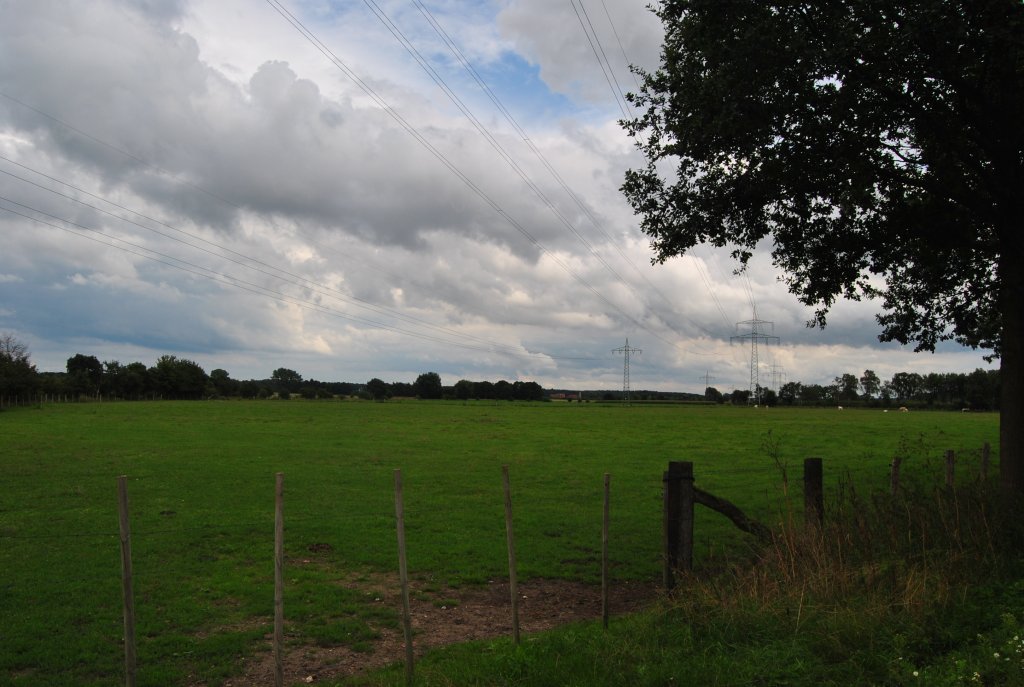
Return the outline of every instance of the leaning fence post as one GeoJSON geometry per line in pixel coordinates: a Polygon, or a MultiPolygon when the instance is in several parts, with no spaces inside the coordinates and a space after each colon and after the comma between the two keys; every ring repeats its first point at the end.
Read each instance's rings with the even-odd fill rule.
{"type": "Polygon", "coordinates": [[[125,664],[125,681],[126,687],[135,687],[137,670],[136,661],[135,630],[131,552],[131,541],[128,508],[127,483],[127,476],[123,475],[118,477],[118,501],[121,557],[122,567],[123,615],[125,664]]]}
{"type": "Polygon", "coordinates": [[[952,449],[945,452],[945,476],[946,486],[952,488],[954,485],[954,480],[955,453],[952,449]]]}
{"type": "Polygon", "coordinates": [[[819,525],[823,523],[824,508],[823,497],[823,474],[822,459],[813,457],[804,459],[804,504],[805,522],[819,525]]]}
{"type": "Polygon", "coordinates": [[[279,472],[275,476],[275,531],[274,568],[275,572],[273,649],[275,668],[275,687],[283,687],[284,681],[283,655],[284,631],[283,594],[284,578],[283,574],[284,560],[283,481],[283,473],[279,472]]]}

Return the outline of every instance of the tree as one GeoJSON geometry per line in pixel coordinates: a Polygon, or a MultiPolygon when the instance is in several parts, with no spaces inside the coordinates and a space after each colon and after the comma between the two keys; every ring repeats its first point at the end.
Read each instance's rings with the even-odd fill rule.
{"type": "Polygon", "coordinates": [[[859,384],[859,380],[855,375],[848,373],[844,373],[843,375],[835,377],[834,382],[834,399],[836,403],[851,402],[857,399],[857,389],[859,384]]]}
{"type": "Polygon", "coordinates": [[[785,405],[793,405],[797,400],[801,398],[801,394],[803,386],[800,382],[787,382],[781,386],[778,395],[779,401],[785,405]]]}
{"type": "Polygon", "coordinates": [[[441,379],[438,373],[434,372],[427,372],[419,375],[413,385],[413,389],[416,396],[422,399],[440,399],[443,395],[443,389],[441,379]]]}
{"type": "Polygon", "coordinates": [[[898,401],[907,401],[915,398],[923,383],[923,379],[919,373],[913,373],[900,372],[894,374],[890,382],[890,386],[898,401]]]}
{"type": "Polygon", "coordinates": [[[300,386],[303,381],[303,377],[296,371],[284,367],[276,369],[272,373],[271,378],[279,392],[284,391],[293,392],[298,391],[300,386]]]}
{"type": "Polygon", "coordinates": [[[462,379],[457,382],[454,386],[455,397],[460,400],[467,400],[473,397],[476,384],[468,380],[462,379]]]}
{"type": "Polygon", "coordinates": [[[239,386],[237,381],[231,379],[229,374],[225,369],[218,368],[211,371],[209,375],[210,382],[218,395],[224,397],[235,395],[238,392],[239,386]]]}
{"type": "Polygon", "coordinates": [[[155,366],[149,371],[155,387],[166,398],[191,399],[199,399],[203,397],[208,382],[208,378],[203,368],[193,361],[179,358],[173,355],[164,355],[159,358],[155,366]]]}
{"type": "Polygon", "coordinates": [[[879,392],[881,388],[881,382],[879,376],[872,370],[866,369],[860,379],[859,384],[864,396],[869,399],[874,398],[879,392]]]}
{"type": "Polygon", "coordinates": [[[390,395],[390,391],[388,385],[379,378],[373,378],[367,382],[365,389],[371,396],[375,400],[386,400],[390,395]]]}
{"type": "Polygon", "coordinates": [[[100,390],[104,369],[103,365],[97,357],[77,354],[66,360],[66,369],[68,377],[68,382],[74,393],[79,394],[96,395],[100,390]]]}
{"type": "Polygon", "coordinates": [[[32,393],[36,390],[38,383],[36,368],[30,361],[30,354],[26,345],[9,334],[0,335],[0,397],[23,397],[32,393]]]}
{"type": "Polygon", "coordinates": [[[724,398],[722,393],[718,389],[714,387],[709,386],[706,387],[704,396],[706,401],[717,403],[722,403],[724,398]]]}
{"type": "Polygon", "coordinates": [[[814,323],[822,327],[836,298],[880,298],[880,339],[916,343],[916,350],[933,351],[938,342],[951,339],[999,356],[1002,373],[1000,447],[1001,482],[1012,493],[1024,492],[1024,270],[1019,270],[1024,207],[1024,9],[1020,0],[921,0],[907,4],[883,0],[834,0],[817,4],[761,0],[664,0],[655,11],[666,29],[660,69],[642,75],[641,91],[628,97],[642,113],[623,124],[647,159],[644,169],[628,170],[623,188],[662,262],[702,242],[729,247],[743,266],[761,242],[770,239],[774,263],[786,273],[789,289],[805,304],[817,306],[814,323]]]}

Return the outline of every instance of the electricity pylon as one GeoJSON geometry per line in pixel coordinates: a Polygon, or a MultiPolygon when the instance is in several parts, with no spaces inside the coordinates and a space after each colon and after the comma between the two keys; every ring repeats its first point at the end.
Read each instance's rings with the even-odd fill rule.
{"type": "Polygon", "coordinates": [[[780,390],[782,383],[786,376],[783,366],[776,364],[771,365],[772,384],[771,388],[777,393],[780,390]]]}
{"type": "Polygon", "coordinates": [[[630,405],[630,376],[629,367],[630,355],[633,353],[640,354],[643,350],[636,348],[631,348],[627,338],[624,346],[613,350],[614,353],[622,353],[624,357],[623,388],[624,400],[626,405],[630,405]]]}
{"type": "Polygon", "coordinates": [[[778,343],[779,337],[773,335],[774,323],[758,319],[753,319],[737,323],[737,329],[744,327],[750,328],[748,332],[732,336],[731,340],[749,341],[751,348],[750,377],[750,395],[747,403],[753,403],[760,405],[759,391],[760,387],[759,380],[758,342],[768,343],[773,342],[778,343]]]}

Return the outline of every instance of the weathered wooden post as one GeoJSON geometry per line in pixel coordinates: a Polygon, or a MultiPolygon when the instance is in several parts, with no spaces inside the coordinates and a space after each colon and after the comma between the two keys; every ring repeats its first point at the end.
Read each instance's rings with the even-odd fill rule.
{"type": "Polygon", "coordinates": [[[944,457],[945,467],[945,478],[946,486],[950,488],[954,487],[954,480],[955,452],[952,450],[947,450],[944,457]]]}
{"type": "Polygon", "coordinates": [[[824,510],[823,495],[823,474],[822,459],[813,457],[804,459],[804,511],[806,523],[819,525],[823,523],[824,510]]]}
{"type": "Polygon", "coordinates": [[[664,563],[663,572],[663,584],[666,589],[673,589],[675,582],[674,572],[679,569],[691,570],[693,557],[693,518],[694,507],[693,462],[670,461],[668,470],[663,475],[663,497],[664,509],[663,532],[664,563]]]}
{"type": "Polygon", "coordinates": [[[131,541],[128,506],[127,481],[127,476],[123,475],[118,477],[118,502],[121,558],[122,564],[123,625],[124,631],[125,673],[125,687],[136,687],[136,670],[135,619],[134,610],[131,541]]]}
{"type": "Polygon", "coordinates": [[[900,468],[903,457],[899,456],[894,456],[891,464],[890,487],[891,495],[896,496],[899,490],[900,482],[900,468]]]}

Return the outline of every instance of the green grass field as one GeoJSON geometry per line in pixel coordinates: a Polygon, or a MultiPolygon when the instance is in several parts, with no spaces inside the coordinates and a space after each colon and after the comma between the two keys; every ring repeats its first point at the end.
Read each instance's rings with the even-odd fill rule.
{"type": "MultiPolygon", "coordinates": [[[[520,576],[598,581],[603,474],[612,474],[612,566],[615,579],[655,580],[660,577],[661,475],[669,460],[693,460],[697,485],[735,503],[769,524],[784,511],[780,463],[788,468],[791,496],[798,503],[802,458],[822,456],[829,490],[846,474],[860,487],[885,485],[892,455],[905,454],[904,470],[940,471],[941,452],[953,448],[961,458],[958,476],[973,479],[982,443],[998,444],[998,416],[992,414],[766,409],[696,406],[634,406],[402,402],[290,402],[94,403],[0,412],[0,453],[4,474],[0,526],[0,685],[112,685],[122,683],[121,611],[116,476],[129,475],[140,685],[217,684],[240,671],[244,658],[263,646],[272,615],[274,472],[285,473],[286,608],[290,643],[365,647],[377,626],[396,626],[396,613],[335,582],[339,577],[398,569],[394,529],[393,470],[402,469],[410,571],[440,587],[470,585],[507,574],[500,466],[510,465],[520,576]]],[[[696,535],[699,560],[744,540],[722,517],[699,510],[696,535]]]]}

